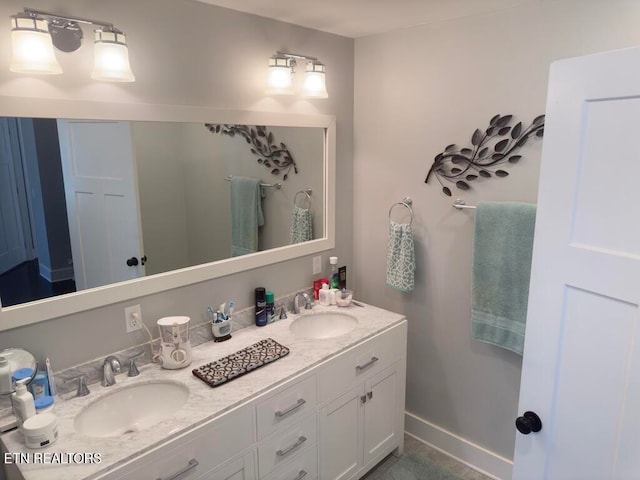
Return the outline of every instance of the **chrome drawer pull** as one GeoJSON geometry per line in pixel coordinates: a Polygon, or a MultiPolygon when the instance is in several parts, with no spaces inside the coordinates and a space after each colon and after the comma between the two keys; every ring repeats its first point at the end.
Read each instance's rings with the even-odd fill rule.
{"type": "Polygon", "coordinates": [[[198,466],[199,462],[194,458],[189,461],[189,462],[187,466],[181,470],[169,476],[164,478],[162,477],[158,477],[157,480],[174,480],[178,478],[190,470],[198,466]]]}
{"type": "Polygon", "coordinates": [[[286,409],[282,411],[279,411],[275,412],[275,416],[279,419],[291,413],[295,410],[299,408],[307,402],[302,398],[297,401],[297,403],[286,409]]]}
{"type": "Polygon", "coordinates": [[[304,470],[300,470],[300,471],[297,477],[294,477],[296,478],[292,480],[300,480],[304,478],[307,474],[308,473],[304,470]]]}
{"type": "Polygon", "coordinates": [[[287,448],[283,450],[279,450],[275,453],[280,457],[285,456],[293,450],[295,449],[304,443],[307,439],[306,437],[302,436],[300,436],[296,442],[294,444],[287,448]]]}
{"type": "Polygon", "coordinates": [[[359,372],[369,367],[379,360],[379,358],[374,356],[372,356],[371,360],[363,365],[357,365],[356,367],[356,371],[359,372]]]}

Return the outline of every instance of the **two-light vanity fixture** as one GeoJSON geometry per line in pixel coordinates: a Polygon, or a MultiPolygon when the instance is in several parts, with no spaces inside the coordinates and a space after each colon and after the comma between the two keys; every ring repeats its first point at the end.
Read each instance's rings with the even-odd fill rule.
{"type": "Polygon", "coordinates": [[[270,57],[269,61],[267,81],[267,89],[266,93],[270,95],[294,95],[293,82],[293,76],[297,64],[297,60],[306,60],[306,67],[302,89],[302,96],[310,98],[328,98],[325,81],[325,66],[315,57],[287,53],[278,51],[274,56],[270,57]]]}
{"type": "Polygon", "coordinates": [[[130,67],[125,34],[113,26],[113,24],[90,19],[71,17],[25,8],[23,12],[11,16],[13,58],[10,65],[10,70],[17,73],[38,74],[59,74],[63,72],[55,56],[54,47],[64,52],[74,52],[80,48],[84,34],[79,24],[90,24],[98,27],[94,32],[94,66],[90,77],[96,80],[123,82],[134,82],[135,78],[130,67]]]}

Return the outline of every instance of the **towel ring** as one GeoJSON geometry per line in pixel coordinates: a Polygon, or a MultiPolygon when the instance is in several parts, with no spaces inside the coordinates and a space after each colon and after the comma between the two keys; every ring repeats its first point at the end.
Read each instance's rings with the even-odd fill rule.
{"type": "Polygon", "coordinates": [[[405,197],[402,202],[398,202],[393,204],[390,208],[389,211],[389,220],[391,220],[391,214],[394,207],[400,205],[400,206],[404,206],[409,211],[411,219],[410,220],[409,225],[411,226],[413,222],[414,216],[413,210],[412,207],[412,199],[409,197],[405,197]]]}
{"type": "Polygon", "coordinates": [[[310,188],[305,189],[307,190],[302,190],[297,192],[294,196],[294,198],[293,202],[294,206],[297,206],[297,198],[299,194],[301,194],[305,195],[308,203],[308,208],[311,208],[312,204],[311,199],[312,189],[310,188]]]}

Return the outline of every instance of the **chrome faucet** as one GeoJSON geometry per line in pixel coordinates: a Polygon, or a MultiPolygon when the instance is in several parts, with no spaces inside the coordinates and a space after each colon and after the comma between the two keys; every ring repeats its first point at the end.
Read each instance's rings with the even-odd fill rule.
{"type": "Polygon", "coordinates": [[[293,301],[293,306],[292,313],[296,314],[300,314],[300,309],[298,305],[298,297],[301,296],[304,298],[305,302],[305,309],[312,309],[312,300],[308,293],[304,292],[299,292],[295,294],[293,301]]]}
{"type": "Polygon", "coordinates": [[[101,385],[107,387],[116,384],[115,374],[120,373],[121,369],[121,364],[118,358],[114,356],[108,356],[103,363],[103,377],[101,385]]]}

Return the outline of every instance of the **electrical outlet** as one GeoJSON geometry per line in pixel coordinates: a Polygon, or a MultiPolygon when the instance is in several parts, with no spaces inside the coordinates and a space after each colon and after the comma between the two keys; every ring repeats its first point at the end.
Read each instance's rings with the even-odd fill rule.
{"type": "Polygon", "coordinates": [[[322,256],[320,255],[318,256],[314,256],[313,259],[313,275],[321,274],[322,270],[322,256]]]}
{"type": "Polygon", "coordinates": [[[127,333],[128,333],[142,329],[142,322],[141,307],[139,304],[131,306],[125,308],[125,321],[126,329],[127,333]]]}

